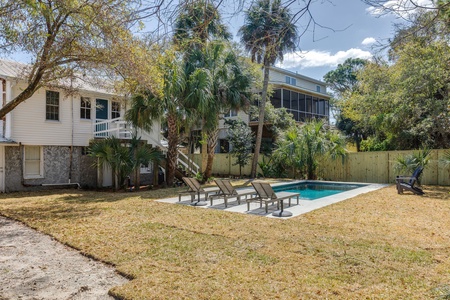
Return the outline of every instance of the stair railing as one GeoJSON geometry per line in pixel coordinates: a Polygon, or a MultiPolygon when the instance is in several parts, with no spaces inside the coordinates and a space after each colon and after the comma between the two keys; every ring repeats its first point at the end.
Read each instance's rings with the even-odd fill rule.
{"type": "MultiPolygon", "coordinates": [[[[178,154],[178,158],[177,163],[180,165],[191,174],[195,175],[200,171],[200,167],[191,159],[188,156],[178,149],[177,148],[178,154]]],[[[164,155],[167,151],[168,146],[162,145],[164,144],[160,141],[156,141],[153,137],[150,137],[151,141],[160,147],[164,155]]],[[[162,141],[168,142],[166,138],[162,137],[162,141]]]]}

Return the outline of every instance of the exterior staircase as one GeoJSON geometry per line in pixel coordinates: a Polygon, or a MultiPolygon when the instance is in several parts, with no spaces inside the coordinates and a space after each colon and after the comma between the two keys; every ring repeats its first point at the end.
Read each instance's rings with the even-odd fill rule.
{"type": "MultiPolygon", "coordinates": [[[[178,165],[177,169],[175,173],[175,176],[180,180],[185,176],[194,176],[198,173],[200,172],[200,167],[192,160],[185,154],[182,151],[178,150],[178,159],[177,163],[178,165]]],[[[159,143],[156,141],[152,139],[152,142],[155,144],[162,150],[163,154],[167,154],[167,144],[168,146],[167,140],[163,136],[162,139],[159,143]]]]}
{"type": "MultiPolygon", "coordinates": [[[[121,139],[131,139],[132,135],[133,129],[130,124],[121,118],[112,119],[104,120],[98,119],[95,121],[93,130],[94,134],[94,138],[106,138],[112,136],[121,139]]],[[[196,175],[200,171],[200,167],[192,160],[189,157],[179,150],[178,151],[178,169],[176,173],[176,177],[181,180],[182,176],[196,175]]],[[[162,140],[158,141],[149,136],[149,142],[158,147],[165,155],[167,152],[167,139],[162,137],[162,140]]]]}

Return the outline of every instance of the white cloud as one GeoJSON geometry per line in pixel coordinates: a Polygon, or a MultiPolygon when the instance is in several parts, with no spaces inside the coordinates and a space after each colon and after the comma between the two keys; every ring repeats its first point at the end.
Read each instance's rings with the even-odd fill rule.
{"type": "Polygon", "coordinates": [[[376,43],[376,39],[372,37],[368,37],[364,39],[361,44],[364,45],[370,45],[376,43]]]}
{"type": "Polygon", "coordinates": [[[306,52],[299,52],[291,53],[284,55],[283,63],[277,63],[277,67],[286,68],[298,68],[302,69],[316,67],[335,67],[339,64],[342,64],[346,59],[351,58],[357,58],[368,59],[372,58],[372,54],[370,52],[362,50],[358,48],[352,48],[345,51],[339,51],[334,54],[324,51],[313,50],[306,52]]]}
{"type": "Polygon", "coordinates": [[[417,8],[431,8],[435,7],[435,6],[432,0],[391,0],[387,1],[379,6],[371,6],[366,9],[367,12],[372,15],[377,16],[383,15],[389,13],[394,13],[403,17],[407,17],[411,14],[414,13],[417,8]]]}

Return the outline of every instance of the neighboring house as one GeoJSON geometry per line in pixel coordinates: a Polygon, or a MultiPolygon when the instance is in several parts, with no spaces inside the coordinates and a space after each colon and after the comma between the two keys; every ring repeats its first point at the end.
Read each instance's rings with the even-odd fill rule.
{"type": "MultiPolygon", "coordinates": [[[[322,119],[329,124],[329,104],[330,96],[326,92],[326,85],[325,83],[312,78],[279,68],[274,67],[270,67],[269,82],[272,86],[273,92],[269,100],[275,108],[286,108],[297,122],[304,122],[314,119],[322,119]]],[[[225,153],[229,151],[229,147],[227,139],[226,127],[222,119],[219,124],[220,131],[218,144],[216,150],[217,153],[225,153]]],[[[241,111],[237,112],[232,111],[224,115],[225,118],[240,119],[248,123],[256,134],[258,123],[256,120],[250,120],[249,115],[241,111]]],[[[273,142],[273,138],[270,132],[263,130],[263,140],[269,143],[273,142]]]]}
{"type": "MultiPolygon", "coordinates": [[[[97,187],[98,183],[102,186],[112,186],[112,176],[110,171],[104,170],[104,176],[98,181],[98,170],[92,167],[93,159],[87,155],[87,148],[92,139],[103,138],[113,135],[122,139],[131,139],[131,132],[129,126],[123,119],[126,102],[115,94],[96,85],[78,80],[69,84],[77,88],[74,92],[69,93],[62,88],[41,88],[29,99],[20,104],[0,121],[0,192],[20,191],[45,186],[51,186],[75,184],[84,187],[97,187]]],[[[0,60],[0,93],[2,106],[10,101],[20,93],[26,85],[24,80],[19,79],[27,65],[15,62],[0,60]]],[[[150,144],[160,144],[160,124],[156,123],[151,133],[139,132],[142,139],[150,144]]],[[[151,169],[143,166],[141,172],[150,174],[151,169]]],[[[151,180],[152,176],[148,174],[147,178],[141,175],[141,180],[151,180]]]]}
{"type": "Polygon", "coordinates": [[[318,80],[279,68],[270,67],[270,83],[273,87],[273,93],[270,100],[275,108],[286,108],[293,116],[297,122],[303,122],[314,119],[322,119],[329,123],[329,103],[330,97],[326,92],[326,84],[318,80]]]}

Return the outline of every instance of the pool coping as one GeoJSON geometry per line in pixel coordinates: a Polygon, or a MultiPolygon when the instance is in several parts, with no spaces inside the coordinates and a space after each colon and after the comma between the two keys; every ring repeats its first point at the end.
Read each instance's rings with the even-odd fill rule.
{"type": "MultiPolygon", "coordinates": [[[[229,199],[228,206],[226,209],[222,199],[214,200],[212,207],[209,201],[206,203],[209,205],[198,207],[199,208],[208,208],[221,210],[230,212],[234,212],[280,219],[286,219],[301,215],[323,207],[349,199],[361,194],[367,193],[373,191],[389,186],[389,184],[363,183],[359,182],[322,181],[318,180],[296,180],[288,182],[282,182],[271,184],[274,187],[282,185],[301,183],[309,182],[326,183],[351,184],[365,184],[366,186],[361,187],[339,193],[314,200],[299,200],[299,205],[296,205],[295,200],[292,201],[292,206],[285,206],[284,210],[291,212],[292,216],[283,218],[272,216],[272,212],[276,210],[276,205],[270,205],[268,213],[265,213],[264,208],[260,208],[257,203],[250,203],[250,210],[247,212],[247,203],[243,198],[240,205],[233,199],[229,199]]],[[[177,195],[177,197],[155,200],[158,202],[166,203],[190,205],[190,196],[183,196],[180,203],[177,195]]],[[[238,190],[250,189],[248,188],[240,188],[238,190]]]]}
{"type": "MultiPolygon", "coordinates": [[[[315,180],[299,180],[288,183],[291,184],[302,183],[308,182],[319,183],[326,183],[349,184],[365,184],[365,186],[346,191],[336,194],[324,197],[313,200],[304,200],[300,199],[299,205],[292,206],[285,209],[293,213],[293,216],[297,216],[336,203],[352,198],[356,196],[383,188],[389,186],[389,184],[364,183],[356,182],[325,181],[315,180]]],[[[274,187],[282,185],[286,185],[287,183],[278,183],[271,185],[274,187]]]]}

